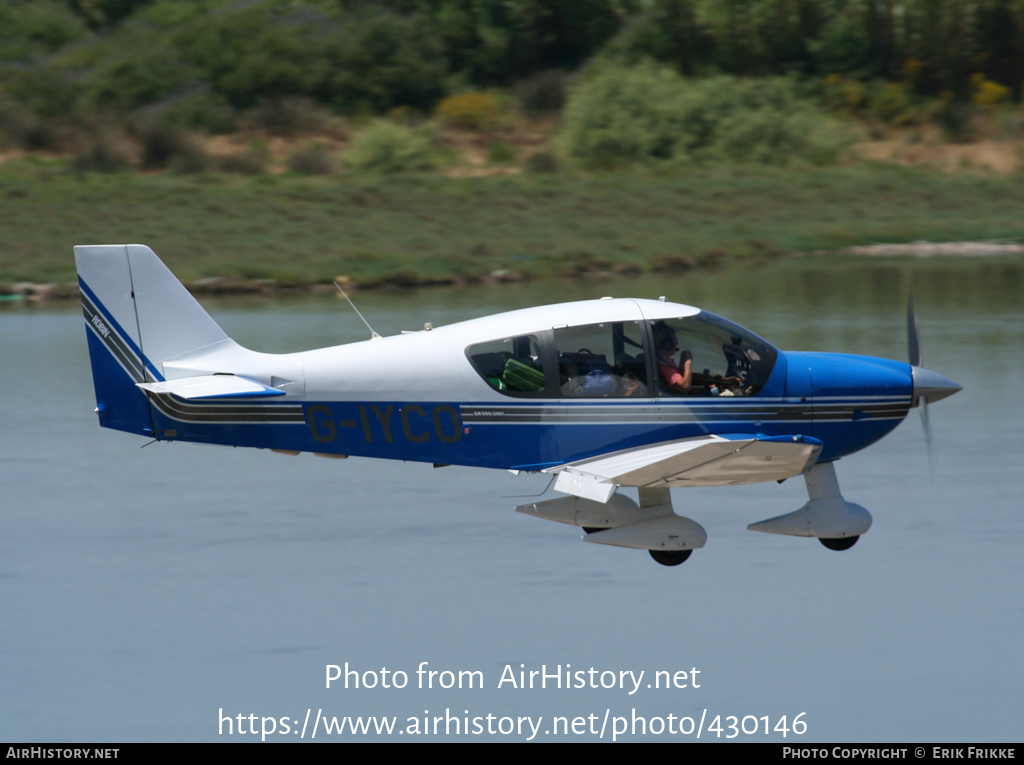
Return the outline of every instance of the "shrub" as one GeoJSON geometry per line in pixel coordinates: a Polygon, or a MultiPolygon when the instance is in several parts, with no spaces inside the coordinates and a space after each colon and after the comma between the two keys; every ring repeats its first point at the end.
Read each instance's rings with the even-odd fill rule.
{"type": "Polygon", "coordinates": [[[521,82],[514,88],[522,110],[530,116],[538,116],[557,113],[561,111],[565,104],[567,95],[567,84],[569,77],[567,73],[560,70],[549,70],[539,73],[521,82]]]}
{"type": "Polygon", "coordinates": [[[0,4],[0,60],[11,61],[28,61],[40,55],[56,51],[64,45],[86,35],[87,31],[81,21],[65,3],[58,0],[34,0],[30,2],[13,3],[9,1],[0,4]]]}
{"type": "Polygon", "coordinates": [[[394,107],[403,105],[422,110],[428,110],[445,93],[447,72],[442,44],[429,18],[424,14],[399,14],[365,3],[365,7],[340,20],[333,21],[316,40],[314,46],[318,53],[312,95],[344,114],[383,114],[394,107]]]}
{"type": "Polygon", "coordinates": [[[930,121],[939,107],[939,102],[915,95],[909,85],[915,76],[915,63],[912,59],[905,64],[906,82],[890,82],[881,80],[865,83],[833,74],[824,79],[824,103],[829,110],[843,117],[870,118],[885,123],[897,125],[918,125],[930,121]]]}
{"type": "Polygon", "coordinates": [[[836,74],[829,74],[824,81],[824,96],[827,107],[836,113],[848,117],[861,115],[866,108],[869,102],[867,90],[862,82],[842,77],[836,74]]]}
{"type": "Polygon", "coordinates": [[[301,96],[282,96],[284,97],[264,99],[247,115],[247,122],[274,135],[291,136],[306,134],[323,134],[335,131],[335,118],[325,109],[309,98],[301,96]]]}
{"type": "Polygon", "coordinates": [[[667,162],[686,163],[716,161],[779,164],[796,158],[817,163],[835,161],[856,136],[854,132],[796,95],[793,83],[784,79],[747,80],[726,76],[687,80],[668,68],[647,63],[629,69],[604,68],[573,90],[565,111],[560,144],[568,155],[592,167],[606,167],[636,162],[667,162]]]}
{"type": "Polygon", "coordinates": [[[200,142],[191,137],[171,160],[168,167],[173,172],[183,174],[203,173],[210,168],[210,159],[200,142]]]}
{"type": "Polygon", "coordinates": [[[104,137],[97,137],[82,149],[76,152],[73,158],[73,167],[80,172],[99,172],[108,173],[117,172],[128,169],[131,165],[130,152],[124,142],[114,138],[104,137]]]}
{"type": "Polygon", "coordinates": [[[237,129],[236,111],[224,99],[203,86],[199,86],[188,92],[173,97],[142,111],[166,124],[171,124],[194,130],[215,134],[231,133],[237,129]]]}
{"type": "Polygon", "coordinates": [[[433,136],[424,128],[410,128],[383,121],[376,121],[357,135],[345,157],[346,162],[352,169],[388,173],[433,169],[437,165],[433,136]]]}
{"type": "Polygon", "coordinates": [[[489,163],[496,164],[510,164],[516,161],[516,151],[515,147],[501,140],[491,142],[487,148],[487,158],[489,163]]]}
{"type": "Polygon", "coordinates": [[[288,161],[288,168],[293,172],[312,175],[329,175],[335,171],[336,163],[333,153],[321,143],[314,142],[292,154],[288,161]]]}
{"type": "Polygon", "coordinates": [[[492,93],[478,92],[467,92],[448,97],[441,101],[435,110],[435,114],[442,123],[455,128],[477,132],[488,132],[495,129],[500,124],[504,111],[504,102],[500,97],[492,93]]]}
{"type": "Polygon", "coordinates": [[[313,51],[303,35],[314,24],[276,15],[268,3],[227,5],[221,11],[198,18],[178,30],[175,37],[184,60],[198,71],[202,80],[212,85],[213,89],[235,107],[250,107],[261,97],[290,93],[310,93],[318,70],[313,51]]]}
{"type": "Polygon", "coordinates": [[[0,97],[0,133],[5,139],[5,145],[12,145],[29,150],[47,150],[56,148],[60,141],[60,131],[55,120],[38,117],[21,104],[10,99],[0,97]]]}
{"type": "Polygon", "coordinates": [[[871,102],[871,111],[874,116],[881,121],[893,124],[898,124],[902,123],[910,105],[908,94],[903,84],[890,82],[883,85],[873,95],[871,102]]]}
{"type": "Polygon", "coordinates": [[[220,162],[220,168],[225,172],[243,175],[259,175],[267,172],[268,153],[266,147],[255,141],[247,150],[223,157],[220,162]]]}
{"type": "Polygon", "coordinates": [[[193,156],[193,163],[196,154],[201,154],[202,150],[195,139],[183,130],[170,124],[158,123],[145,126],[140,132],[142,167],[146,169],[163,169],[168,167],[177,159],[187,154],[193,156]]]}
{"type": "Polygon", "coordinates": [[[996,82],[987,79],[981,74],[972,74],[970,79],[972,91],[971,102],[974,106],[987,107],[1009,100],[1011,94],[1009,89],[996,82]]]}
{"type": "Polygon", "coordinates": [[[530,155],[526,160],[525,165],[526,171],[532,173],[553,173],[558,171],[559,167],[559,163],[556,157],[552,154],[545,152],[538,152],[530,155]]]}
{"type": "Polygon", "coordinates": [[[195,82],[194,76],[182,62],[177,52],[165,41],[161,41],[150,35],[124,36],[118,40],[119,45],[101,46],[95,52],[96,58],[84,79],[79,100],[91,106],[130,110],[154,104],[183,91],[195,82]]]}
{"type": "Polygon", "coordinates": [[[36,115],[43,118],[61,118],[66,116],[78,99],[81,89],[78,74],[69,66],[54,57],[43,64],[26,67],[4,66],[0,74],[5,93],[36,115]]]}
{"type": "Polygon", "coordinates": [[[975,109],[969,105],[956,99],[950,91],[944,91],[941,96],[940,103],[935,116],[937,122],[943,130],[944,137],[948,140],[959,143],[968,143],[976,140],[975,109]]]}

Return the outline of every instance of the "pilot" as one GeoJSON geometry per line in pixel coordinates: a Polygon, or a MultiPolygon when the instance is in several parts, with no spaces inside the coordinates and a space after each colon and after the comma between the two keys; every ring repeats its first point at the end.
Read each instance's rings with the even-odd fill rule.
{"type": "Polygon", "coordinates": [[[658,373],[663,387],[673,394],[690,394],[692,389],[692,367],[693,357],[689,350],[682,351],[678,364],[673,358],[679,347],[676,330],[664,321],[658,321],[654,327],[654,337],[657,354],[658,373]]]}

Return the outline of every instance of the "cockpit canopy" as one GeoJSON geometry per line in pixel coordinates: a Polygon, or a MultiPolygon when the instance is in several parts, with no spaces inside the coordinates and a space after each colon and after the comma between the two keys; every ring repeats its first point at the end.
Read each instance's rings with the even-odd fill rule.
{"type": "Polygon", "coordinates": [[[768,380],[779,353],[771,344],[746,329],[713,314],[702,311],[694,315],[668,319],[607,322],[573,326],[559,326],[547,330],[472,344],[465,351],[476,372],[493,388],[509,396],[547,398],[615,398],[705,396],[742,397],[756,395],[768,380]],[[680,364],[688,351],[691,356],[692,384],[686,394],[669,389],[665,368],[680,364]]]}

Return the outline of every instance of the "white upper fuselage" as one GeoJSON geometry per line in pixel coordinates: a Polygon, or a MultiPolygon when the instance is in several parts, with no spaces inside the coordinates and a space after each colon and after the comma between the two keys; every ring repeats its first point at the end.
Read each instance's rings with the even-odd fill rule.
{"type": "Polygon", "coordinates": [[[485,383],[471,367],[465,350],[474,343],[515,335],[542,332],[563,326],[632,321],[650,321],[697,315],[699,308],[659,300],[615,298],[583,301],[521,309],[426,330],[307,351],[284,354],[267,354],[248,350],[230,340],[163,361],[161,372],[167,380],[205,374],[231,373],[254,379],[271,387],[281,387],[289,396],[312,401],[338,400],[437,401],[509,401],[507,397],[485,383]],[[293,381],[283,386],[273,379],[293,381]]]}
{"type": "MultiPolygon", "coordinates": [[[[670,395],[652,382],[658,374],[654,352],[648,347],[650,383],[645,395],[630,397],[575,397],[515,394],[497,389],[471,364],[467,349],[512,336],[538,336],[544,344],[561,328],[612,325],[621,321],[649,327],[661,321],[700,315],[698,308],[658,300],[601,299],[524,309],[415,332],[291,354],[267,354],[246,350],[229,339],[164,361],[157,366],[168,381],[202,375],[229,374],[251,379],[285,394],[265,404],[301,407],[303,426],[270,433],[255,425],[225,434],[211,431],[196,438],[224,440],[237,444],[472,465],[533,469],[622,448],[712,433],[811,436],[825,441],[824,458],[831,459],[859,449],[885,435],[902,420],[911,403],[912,383],[908,364],[850,356],[780,353],[764,389],[749,396],[670,395]],[[838,363],[846,376],[836,382],[833,374],[838,363]],[[820,412],[815,422],[815,400],[820,412]]],[[[174,429],[176,437],[181,438],[186,429],[174,429]]]]}

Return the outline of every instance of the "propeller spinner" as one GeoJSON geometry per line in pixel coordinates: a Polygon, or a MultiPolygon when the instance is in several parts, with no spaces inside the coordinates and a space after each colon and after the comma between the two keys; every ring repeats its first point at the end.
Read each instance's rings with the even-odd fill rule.
{"type": "Polygon", "coordinates": [[[930,465],[934,466],[934,443],[927,412],[927,404],[947,397],[961,390],[962,386],[948,378],[923,367],[923,361],[917,323],[913,291],[908,298],[907,317],[907,326],[909,362],[912,368],[913,386],[913,400],[912,405],[920,408],[930,465]]]}

